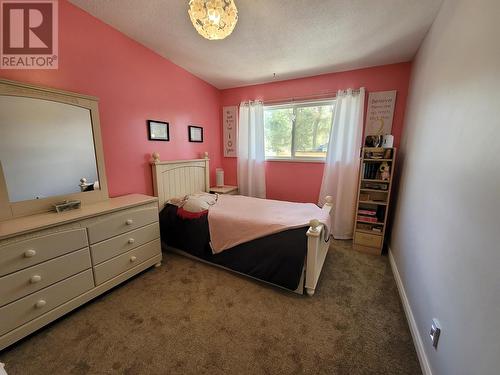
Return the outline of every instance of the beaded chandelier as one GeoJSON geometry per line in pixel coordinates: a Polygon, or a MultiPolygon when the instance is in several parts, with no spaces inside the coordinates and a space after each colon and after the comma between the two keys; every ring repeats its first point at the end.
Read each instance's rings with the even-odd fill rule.
{"type": "Polygon", "coordinates": [[[190,0],[188,12],[193,25],[199,34],[205,38],[211,40],[218,40],[226,38],[227,36],[231,34],[238,20],[237,8],[233,0],[190,0]]]}

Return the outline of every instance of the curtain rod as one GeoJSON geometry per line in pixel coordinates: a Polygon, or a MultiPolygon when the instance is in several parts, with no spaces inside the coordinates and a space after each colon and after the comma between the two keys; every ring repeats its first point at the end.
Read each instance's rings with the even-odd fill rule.
{"type": "MultiPolygon", "coordinates": [[[[283,98],[279,99],[263,100],[264,104],[281,103],[295,102],[308,100],[315,99],[335,99],[336,97],[337,91],[327,91],[329,92],[325,92],[316,94],[307,95],[307,96],[295,97],[283,98]]],[[[359,93],[361,89],[356,89],[351,91],[353,91],[353,93],[359,93]]],[[[342,90],[345,92],[348,90],[342,90]]]]}

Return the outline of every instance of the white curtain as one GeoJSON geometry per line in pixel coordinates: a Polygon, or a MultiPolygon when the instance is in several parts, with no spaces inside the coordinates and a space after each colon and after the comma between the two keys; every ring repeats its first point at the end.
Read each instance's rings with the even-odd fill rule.
{"type": "Polygon", "coordinates": [[[365,91],[362,87],[357,93],[352,90],[341,91],[337,93],[335,110],[323,176],[319,199],[320,206],[324,203],[325,196],[329,195],[333,197],[332,224],[331,232],[336,239],[351,239],[353,235],[356,199],[357,195],[360,151],[362,137],[365,91]]]}
{"type": "Polygon", "coordinates": [[[254,101],[256,102],[244,102],[240,103],[238,130],[238,162],[237,166],[238,184],[240,194],[253,197],[266,198],[265,171],[264,129],[264,119],[263,106],[262,102],[254,101]]]}

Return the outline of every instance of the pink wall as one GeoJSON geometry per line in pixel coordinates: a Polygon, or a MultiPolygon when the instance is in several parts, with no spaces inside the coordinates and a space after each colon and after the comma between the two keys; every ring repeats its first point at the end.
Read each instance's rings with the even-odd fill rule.
{"type": "MultiPolygon", "coordinates": [[[[78,92],[99,97],[100,115],[110,196],[136,192],[152,194],[151,174],[148,162],[152,151],[159,151],[162,159],[197,158],[204,151],[210,152],[213,182],[215,167],[223,166],[226,176],[226,184],[236,184],[236,159],[221,157],[221,106],[239,104],[242,100],[255,99],[270,100],[303,96],[352,87],[364,86],[368,91],[398,90],[393,130],[397,147],[401,137],[411,64],[404,63],[251,86],[220,91],[66,1],[60,0],[59,5],[59,70],[0,70],[0,77],[78,92]],[[146,119],[156,119],[170,122],[171,142],[152,142],[147,140],[146,119]],[[205,143],[188,143],[187,128],[188,124],[201,124],[204,128],[205,143]]],[[[297,201],[317,201],[323,170],[323,163],[268,162],[266,166],[267,193],[269,198],[297,201]]]]}
{"type": "MultiPolygon", "coordinates": [[[[373,91],[398,90],[392,132],[395,138],[395,146],[397,147],[401,139],[409,82],[411,63],[396,64],[323,75],[299,79],[222,90],[222,106],[236,105],[245,100],[260,99],[264,101],[320,94],[326,92],[336,91],[340,89],[365,87],[368,92],[373,91]]],[[[317,202],[323,173],[324,163],[277,162],[266,162],[266,177],[267,197],[273,199],[309,202],[317,202]]],[[[225,179],[227,184],[236,184],[236,158],[222,158],[222,166],[225,172],[225,179]]]]}
{"type": "Polygon", "coordinates": [[[220,116],[220,91],[90,15],[65,0],[59,2],[59,70],[0,70],[0,77],[82,93],[99,97],[100,116],[109,189],[111,196],[137,192],[152,194],[151,172],[148,162],[152,151],[159,151],[163,160],[181,158],[197,158],[204,150],[210,153],[212,170],[221,163],[220,116]],[[146,119],[170,121],[171,142],[147,141],[146,119]],[[187,127],[190,123],[204,126],[205,143],[188,143],[187,127]]]}

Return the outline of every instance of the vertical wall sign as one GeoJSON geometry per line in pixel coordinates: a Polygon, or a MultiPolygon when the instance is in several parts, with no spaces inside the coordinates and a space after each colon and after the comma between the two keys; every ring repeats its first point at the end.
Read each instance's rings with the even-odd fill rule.
{"type": "Polygon", "coordinates": [[[223,107],[223,123],[224,153],[224,157],[237,157],[237,114],[238,106],[230,106],[228,107],[223,107]]]}
{"type": "Polygon", "coordinates": [[[393,89],[392,91],[374,92],[370,92],[368,98],[368,106],[366,118],[365,135],[378,135],[391,134],[394,111],[397,91],[393,89]]]}

